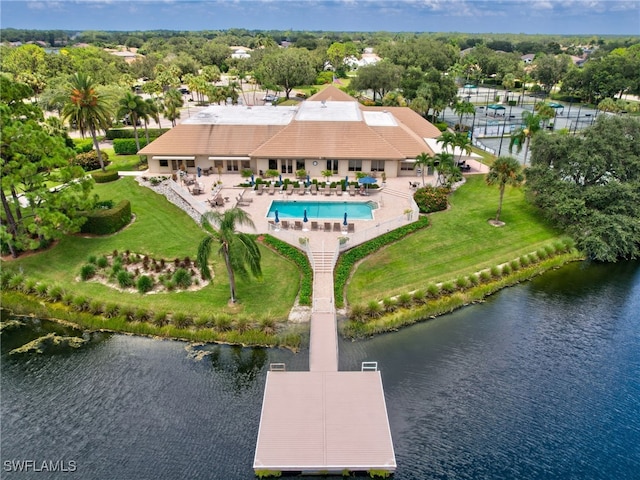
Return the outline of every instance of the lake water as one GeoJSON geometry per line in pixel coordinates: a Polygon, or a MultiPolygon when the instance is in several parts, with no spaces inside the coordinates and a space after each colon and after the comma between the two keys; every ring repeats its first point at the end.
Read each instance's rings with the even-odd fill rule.
{"type": "MultiPolygon", "coordinates": [[[[340,369],[356,369],[364,359],[380,362],[398,465],[395,479],[640,479],[640,261],[611,265],[574,264],[496,294],[486,302],[397,332],[365,341],[340,343],[340,369]]],[[[52,328],[48,323],[37,323],[32,327],[2,333],[2,440],[2,478],[163,479],[250,479],[266,370],[270,362],[286,362],[290,371],[308,368],[307,351],[294,354],[283,350],[245,349],[222,346],[197,347],[210,353],[200,361],[184,343],[118,335],[96,335],[85,348],[53,355],[8,356],[9,349],[52,328]],[[6,466],[13,460],[76,462],[75,473],[13,473],[6,466]]]]}

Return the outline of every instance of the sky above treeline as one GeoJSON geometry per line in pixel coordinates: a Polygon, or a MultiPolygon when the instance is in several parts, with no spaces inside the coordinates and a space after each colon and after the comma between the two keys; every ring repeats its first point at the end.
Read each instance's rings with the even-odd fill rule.
{"type": "Polygon", "coordinates": [[[574,35],[640,35],[640,0],[286,0],[1,0],[0,5],[0,24],[1,28],[79,30],[113,30],[126,31],[163,29],[192,31],[240,28],[251,30],[268,30],[432,32],[557,34],[574,35]]]}

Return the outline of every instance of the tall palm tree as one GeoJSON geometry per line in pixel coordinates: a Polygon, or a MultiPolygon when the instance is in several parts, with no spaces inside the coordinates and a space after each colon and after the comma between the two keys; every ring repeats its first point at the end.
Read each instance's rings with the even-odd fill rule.
{"type": "Polygon", "coordinates": [[[454,108],[455,113],[459,115],[459,120],[458,125],[459,123],[460,130],[462,130],[462,118],[464,114],[469,115],[475,113],[475,106],[471,103],[466,101],[462,102],[459,101],[455,103],[454,108]]]}
{"type": "Polygon", "coordinates": [[[182,95],[178,89],[172,88],[165,92],[164,99],[164,103],[165,117],[172,122],[172,126],[175,127],[176,125],[176,120],[180,118],[180,107],[182,107],[184,103],[182,95]]]}
{"type": "Polygon", "coordinates": [[[432,159],[434,169],[437,169],[437,174],[436,187],[440,184],[446,185],[450,183],[449,178],[453,176],[455,167],[454,162],[454,155],[446,152],[442,152],[435,155],[432,159]]]}
{"type": "Polygon", "coordinates": [[[458,161],[459,164],[462,160],[462,156],[465,152],[468,156],[472,152],[471,141],[468,136],[466,132],[456,132],[454,142],[454,147],[458,147],[460,150],[458,161]]]}
{"type": "Polygon", "coordinates": [[[531,137],[541,129],[541,124],[542,118],[538,115],[528,111],[523,111],[522,118],[523,127],[522,127],[512,134],[509,147],[509,152],[512,152],[514,145],[517,147],[517,153],[521,153],[524,143],[525,145],[525,152],[523,165],[526,165],[527,155],[531,137]]]}
{"type": "Polygon", "coordinates": [[[67,100],[62,110],[62,117],[78,128],[83,136],[88,131],[92,138],[93,142],[102,171],[105,171],[105,168],[97,137],[97,132],[101,130],[106,130],[110,125],[112,114],[108,106],[108,99],[98,93],[93,78],[85,73],[76,73],[71,77],[68,87],[67,100]]]}
{"type": "Polygon", "coordinates": [[[422,152],[416,157],[415,162],[415,166],[421,166],[422,182],[423,188],[425,185],[425,170],[430,166],[432,166],[432,157],[427,154],[426,152],[422,152]]]}
{"type": "Polygon", "coordinates": [[[204,214],[202,220],[203,226],[209,234],[203,239],[198,248],[197,263],[204,279],[211,279],[211,273],[208,266],[209,258],[213,244],[217,242],[219,246],[218,253],[223,257],[227,271],[230,286],[231,302],[237,302],[235,275],[237,274],[246,279],[251,276],[259,278],[262,274],[260,265],[261,255],[254,238],[250,235],[235,231],[238,225],[254,226],[248,213],[237,206],[224,212],[211,211],[204,214]],[[213,229],[209,221],[213,222],[217,230],[213,229]]]}
{"type": "Polygon", "coordinates": [[[119,99],[118,104],[118,117],[121,118],[128,117],[134,128],[134,134],[137,150],[140,150],[140,144],[138,134],[137,126],[141,118],[145,117],[146,107],[145,101],[141,97],[130,92],[126,92],[124,96],[119,99]]]}
{"type": "Polygon", "coordinates": [[[448,130],[443,132],[436,140],[437,143],[441,144],[444,152],[448,152],[450,147],[451,154],[453,154],[456,142],[456,134],[448,130]]]}
{"type": "Polygon", "coordinates": [[[157,124],[159,129],[161,128],[160,117],[160,110],[158,104],[155,99],[151,98],[147,98],[145,101],[145,114],[143,118],[144,119],[145,133],[146,140],[148,145],[150,142],[148,128],[149,121],[154,120],[157,124]]]}
{"type": "Polygon", "coordinates": [[[518,186],[522,184],[523,178],[519,162],[514,157],[506,157],[500,156],[493,164],[490,168],[490,170],[486,177],[486,183],[489,185],[498,185],[500,194],[499,199],[499,204],[495,219],[496,222],[500,221],[504,193],[506,185],[518,186]]]}

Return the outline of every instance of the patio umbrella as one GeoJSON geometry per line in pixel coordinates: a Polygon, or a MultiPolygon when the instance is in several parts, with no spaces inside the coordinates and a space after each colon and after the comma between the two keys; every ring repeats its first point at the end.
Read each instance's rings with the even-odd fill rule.
{"type": "Polygon", "coordinates": [[[306,186],[309,186],[310,182],[310,178],[309,174],[307,174],[306,179],[306,186]]]}
{"type": "Polygon", "coordinates": [[[343,225],[346,226],[348,225],[347,218],[347,212],[345,212],[344,215],[343,225]]]}
{"type": "Polygon", "coordinates": [[[251,185],[253,186],[255,184],[254,180],[254,176],[252,173],[251,178],[251,185]]]}
{"type": "Polygon", "coordinates": [[[369,176],[364,176],[366,177],[363,177],[358,180],[360,184],[365,185],[365,188],[368,188],[368,185],[373,184],[377,182],[377,179],[374,178],[369,176]]]}
{"type": "Polygon", "coordinates": [[[308,222],[307,211],[308,210],[304,209],[303,220],[304,223],[308,222]]]}
{"type": "Polygon", "coordinates": [[[200,177],[201,177],[201,173],[202,171],[201,167],[198,166],[197,169],[197,176],[200,177]]]}
{"type": "Polygon", "coordinates": [[[278,224],[280,220],[279,221],[278,211],[276,208],[275,213],[275,223],[278,224]]]}
{"type": "Polygon", "coordinates": [[[281,185],[282,183],[282,176],[280,173],[279,177],[279,181],[281,185]]]}

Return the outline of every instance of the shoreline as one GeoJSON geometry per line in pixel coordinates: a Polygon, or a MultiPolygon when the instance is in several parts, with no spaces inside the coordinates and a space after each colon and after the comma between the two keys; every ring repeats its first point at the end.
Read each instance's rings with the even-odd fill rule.
{"type": "MultiPolygon", "coordinates": [[[[3,295],[3,309],[16,316],[35,317],[87,331],[131,335],[164,340],[172,340],[190,343],[221,344],[260,348],[286,348],[297,354],[308,342],[308,326],[298,324],[290,326],[280,333],[268,334],[254,330],[243,332],[233,331],[219,332],[212,328],[191,329],[177,327],[173,325],[158,326],[147,322],[128,322],[121,318],[106,318],[83,312],[75,312],[59,302],[49,303],[35,296],[12,290],[4,290],[3,295]]],[[[401,309],[370,322],[359,323],[343,319],[339,321],[340,334],[347,339],[369,338],[375,335],[392,332],[419,322],[430,320],[466,306],[482,302],[487,297],[503,289],[527,281],[548,271],[559,268],[569,263],[584,260],[583,255],[576,251],[557,255],[538,264],[512,273],[489,283],[479,285],[464,291],[458,291],[427,301],[423,306],[406,309],[401,309]]]]}

